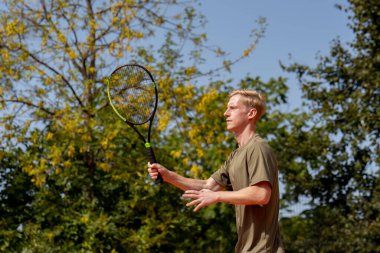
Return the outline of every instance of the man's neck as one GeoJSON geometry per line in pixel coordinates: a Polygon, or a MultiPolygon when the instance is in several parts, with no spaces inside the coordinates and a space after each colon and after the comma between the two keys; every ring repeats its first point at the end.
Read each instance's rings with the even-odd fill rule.
{"type": "Polygon", "coordinates": [[[241,133],[235,133],[235,138],[239,145],[239,147],[241,147],[248,143],[248,142],[256,133],[255,129],[246,129],[246,131],[244,131],[241,133]]]}

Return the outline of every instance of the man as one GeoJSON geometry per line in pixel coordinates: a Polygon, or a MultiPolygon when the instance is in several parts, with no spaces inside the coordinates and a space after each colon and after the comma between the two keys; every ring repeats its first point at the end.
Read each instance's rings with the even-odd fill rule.
{"type": "Polygon", "coordinates": [[[270,147],[256,132],[256,123],[265,112],[265,97],[256,91],[236,90],[230,94],[227,109],[224,114],[227,124],[227,129],[233,133],[238,143],[238,147],[229,157],[222,167],[218,170],[207,180],[202,180],[187,178],[167,169],[159,164],[148,164],[148,171],[152,179],[156,179],[159,172],[164,181],[173,185],[185,191],[183,197],[193,199],[186,206],[194,206],[194,212],[206,206],[220,202],[235,205],[237,231],[238,235],[238,241],[235,248],[235,252],[272,252],[279,253],[284,251],[281,241],[278,222],[279,208],[279,193],[277,163],[276,159],[270,147]]]}

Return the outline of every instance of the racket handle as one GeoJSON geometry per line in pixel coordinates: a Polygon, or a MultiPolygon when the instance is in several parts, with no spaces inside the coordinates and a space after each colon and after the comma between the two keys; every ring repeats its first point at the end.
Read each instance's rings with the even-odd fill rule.
{"type": "MultiPolygon", "coordinates": [[[[156,163],[156,160],[154,152],[152,147],[148,146],[146,150],[147,150],[147,154],[149,159],[149,161],[152,165],[152,163],[156,163]]],[[[163,182],[162,176],[158,172],[158,176],[156,180],[154,180],[155,185],[156,184],[159,184],[163,182]]]]}

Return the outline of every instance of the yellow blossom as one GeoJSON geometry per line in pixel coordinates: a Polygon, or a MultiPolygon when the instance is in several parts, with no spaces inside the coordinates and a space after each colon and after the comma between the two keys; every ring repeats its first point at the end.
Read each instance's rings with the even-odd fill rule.
{"type": "Polygon", "coordinates": [[[172,150],[170,153],[170,155],[174,158],[179,158],[181,155],[182,151],[180,150],[172,150]]]}
{"type": "Polygon", "coordinates": [[[200,175],[201,169],[200,167],[196,165],[192,165],[192,168],[191,166],[190,172],[191,176],[196,177],[198,177],[200,175]]]}
{"type": "Polygon", "coordinates": [[[80,221],[85,224],[87,224],[89,221],[89,216],[90,215],[86,214],[84,215],[80,218],[80,221]]]}
{"type": "Polygon", "coordinates": [[[53,133],[49,132],[48,132],[46,136],[46,140],[50,140],[53,139],[53,135],[54,137],[53,133]]]}
{"type": "Polygon", "coordinates": [[[75,153],[75,149],[74,145],[70,144],[68,148],[67,147],[67,152],[69,157],[73,157],[75,153]]]}

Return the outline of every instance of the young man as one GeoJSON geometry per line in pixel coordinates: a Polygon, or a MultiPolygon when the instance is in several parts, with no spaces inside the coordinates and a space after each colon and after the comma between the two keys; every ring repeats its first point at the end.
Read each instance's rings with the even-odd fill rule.
{"type": "Polygon", "coordinates": [[[230,94],[227,109],[224,114],[227,124],[227,129],[234,134],[239,146],[236,150],[231,153],[224,165],[207,180],[202,180],[187,178],[167,169],[159,164],[148,164],[148,171],[152,179],[156,179],[159,172],[164,181],[173,185],[185,191],[183,197],[193,199],[186,206],[194,206],[194,212],[206,206],[220,202],[235,205],[237,231],[238,235],[238,241],[235,248],[236,252],[255,252],[279,253],[284,251],[281,241],[278,222],[279,214],[279,192],[277,162],[274,154],[269,146],[256,132],[256,123],[265,112],[265,97],[256,91],[236,90],[230,94]]]}

